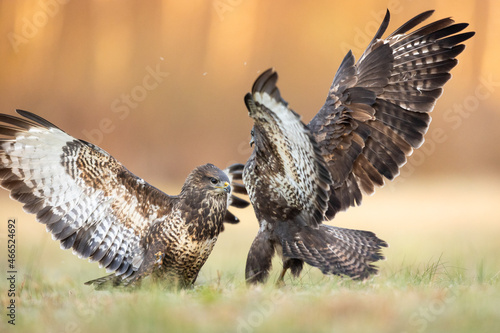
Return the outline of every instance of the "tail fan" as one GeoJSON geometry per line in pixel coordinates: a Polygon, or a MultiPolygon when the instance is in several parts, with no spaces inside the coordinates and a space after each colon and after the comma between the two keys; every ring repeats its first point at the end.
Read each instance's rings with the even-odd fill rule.
{"type": "Polygon", "coordinates": [[[303,260],[308,264],[312,266],[317,267],[325,274],[344,275],[356,279],[362,280],[367,278],[371,275],[376,274],[378,270],[372,263],[385,259],[381,252],[382,247],[388,247],[387,243],[377,237],[374,233],[367,231],[348,229],[321,224],[318,229],[306,228],[296,233],[294,237],[286,238],[282,239],[283,254],[287,257],[303,260]]]}

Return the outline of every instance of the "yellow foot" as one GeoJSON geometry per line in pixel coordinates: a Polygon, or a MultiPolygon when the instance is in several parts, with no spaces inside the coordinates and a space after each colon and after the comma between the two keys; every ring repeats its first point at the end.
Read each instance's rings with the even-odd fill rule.
{"type": "Polygon", "coordinates": [[[283,288],[287,285],[286,284],[283,279],[278,279],[276,282],[276,287],[279,288],[283,288]]]}
{"type": "Polygon", "coordinates": [[[276,287],[281,288],[286,286],[285,282],[284,281],[284,277],[286,273],[287,269],[288,268],[283,268],[283,269],[277,281],[276,282],[276,287]]]}
{"type": "Polygon", "coordinates": [[[163,252],[159,251],[156,253],[155,254],[155,260],[154,265],[157,267],[161,266],[165,255],[163,252]]]}

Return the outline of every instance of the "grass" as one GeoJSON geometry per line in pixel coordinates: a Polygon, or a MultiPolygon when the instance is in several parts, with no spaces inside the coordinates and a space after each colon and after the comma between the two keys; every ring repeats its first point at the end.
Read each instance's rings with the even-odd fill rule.
{"type": "Polygon", "coordinates": [[[336,225],[373,231],[391,245],[384,252],[388,260],[379,264],[381,274],[363,282],[323,275],[316,269],[307,266],[299,279],[285,278],[286,288],[275,288],[274,283],[279,273],[280,261],[276,260],[271,279],[266,285],[250,288],[244,286],[243,275],[245,257],[257,227],[250,209],[241,213],[242,224],[228,227],[222,235],[211,257],[202,270],[196,285],[193,289],[167,293],[158,286],[147,285],[136,291],[96,291],[82,283],[106,273],[95,265],[80,260],[67,251],[62,251],[33,217],[22,212],[19,205],[8,201],[5,195],[0,197],[1,220],[16,216],[18,222],[16,233],[17,292],[16,327],[9,325],[5,315],[8,303],[6,273],[6,226],[0,232],[0,298],[2,310],[0,332],[104,332],[109,331],[132,332],[168,331],[197,332],[443,332],[494,332],[500,330],[500,241],[500,214],[498,210],[500,179],[448,179],[396,183],[364,201],[362,206],[339,215],[335,220],[336,225]]]}

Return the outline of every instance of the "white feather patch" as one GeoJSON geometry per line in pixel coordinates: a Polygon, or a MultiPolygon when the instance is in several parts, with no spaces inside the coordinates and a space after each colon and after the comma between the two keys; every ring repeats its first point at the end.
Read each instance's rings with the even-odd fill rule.
{"type": "MultiPolygon", "coordinates": [[[[279,175],[274,179],[277,183],[276,191],[277,190],[283,193],[283,197],[292,200],[298,199],[303,203],[309,202],[308,197],[310,197],[314,191],[314,185],[312,179],[304,179],[304,176],[312,176],[314,173],[314,150],[305,126],[301,121],[300,117],[292,111],[283,103],[274,99],[267,93],[258,92],[253,94],[255,101],[269,109],[274,115],[279,128],[282,133],[267,133],[275,141],[280,142],[277,147],[286,147],[286,151],[278,149],[285,171],[284,178],[279,175]],[[295,188],[295,192],[292,196],[284,192],[289,191],[290,187],[295,188]]],[[[288,205],[295,205],[298,203],[290,201],[288,205]]]]}

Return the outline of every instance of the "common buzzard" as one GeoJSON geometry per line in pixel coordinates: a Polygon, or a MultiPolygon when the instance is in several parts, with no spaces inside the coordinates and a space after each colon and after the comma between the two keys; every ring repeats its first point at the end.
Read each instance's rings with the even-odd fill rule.
{"type": "Polygon", "coordinates": [[[307,126],[282,98],[276,84],[278,75],[272,70],[266,70],[255,82],[251,92],[245,96],[245,104],[254,123],[252,131],[253,152],[244,169],[243,179],[259,222],[260,228],[248,254],[245,277],[249,283],[264,282],[268,277],[272,258],[277,251],[283,258],[283,269],[278,281],[282,282],[288,268],[295,277],[299,275],[305,262],[320,269],[325,274],[345,275],[363,280],[378,270],[373,263],[383,258],[380,249],[388,245],[371,232],[340,228],[323,224],[323,220],[333,218],[337,212],[361,203],[362,193],[370,194],[387,179],[392,180],[413,150],[422,144],[431,119],[429,115],[442,92],[444,84],[451,78],[450,70],[458,64],[456,58],[465,48],[462,42],[472,37],[474,32],[459,33],[469,25],[465,23],[455,24],[449,17],[408,32],[432,15],[433,11],[427,11],[413,18],[384,39],[382,37],[389,23],[390,16],[388,11],[375,36],[356,64],[351,51],[346,55],[335,76],[324,105],[307,126]]]}
{"type": "Polygon", "coordinates": [[[223,221],[236,224],[239,220],[227,210],[228,205],[244,207],[250,203],[231,195],[231,183],[237,192],[245,193],[243,185],[232,181],[232,176],[241,178],[242,165],[234,165],[226,170],[227,174],[211,164],[199,166],[189,174],[179,195],[173,196],[164,193],[133,174],[109,154],[93,144],[74,138],[44,119],[30,112],[18,110],[22,118],[0,113],[0,185],[11,192],[10,197],[24,204],[25,212],[36,214],[36,219],[44,224],[55,240],[59,240],[63,249],[72,248],[74,254],[97,262],[113,274],[103,278],[87,282],[87,284],[122,286],[135,285],[144,277],[151,274],[166,284],[186,287],[194,283],[201,268],[210,254],[223,227],[223,221]]]}

